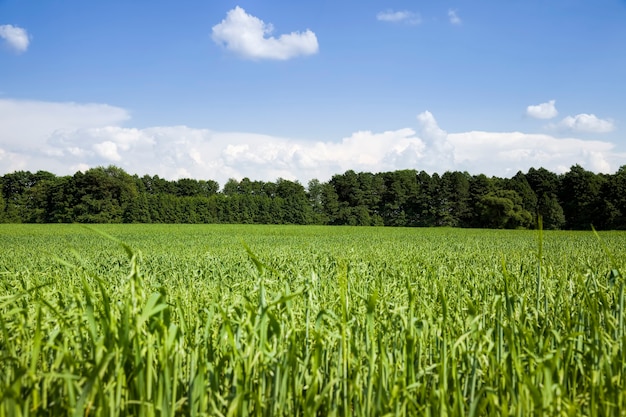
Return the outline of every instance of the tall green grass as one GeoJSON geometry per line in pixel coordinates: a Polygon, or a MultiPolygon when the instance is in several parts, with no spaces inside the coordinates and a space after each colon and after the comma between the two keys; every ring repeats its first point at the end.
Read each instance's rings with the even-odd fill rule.
{"type": "Polygon", "coordinates": [[[0,226],[4,249],[0,255],[0,416],[64,415],[209,416],[433,415],[468,416],[499,415],[619,415],[626,407],[623,261],[626,250],[626,234],[549,232],[502,231],[246,226],[109,226],[98,228],[120,239],[109,238],[77,226],[0,226]]]}

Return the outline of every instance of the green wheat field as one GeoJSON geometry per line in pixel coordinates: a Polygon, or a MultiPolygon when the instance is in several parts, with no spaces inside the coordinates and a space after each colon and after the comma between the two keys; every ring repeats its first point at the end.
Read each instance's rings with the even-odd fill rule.
{"type": "Polygon", "coordinates": [[[292,226],[170,225],[0,225],[0,416],[349,416],[529,416],[612,416],[626,413],[624,286],[626,232],[578,232],[292,226]]]}

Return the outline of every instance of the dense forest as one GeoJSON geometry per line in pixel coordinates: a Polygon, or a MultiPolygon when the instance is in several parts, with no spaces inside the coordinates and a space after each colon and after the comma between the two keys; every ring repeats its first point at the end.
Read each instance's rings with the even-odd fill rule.
{"type": "Polygon", "coordinates": [[[215,180],[182,179],[170,181],[154,176],[131,175],[115,166],[93,168],[70,176],[59,176],[43,171],[36,172],[18,171],[0,177],[0,222],[25,223],[238,223],[415,226],[440,226],[490,228],[534,228],[540,215],[545,229],[589,229],[592,225],[598,229],[626,229],[626,166],[622,166],[615,174],[596,174],[576,165],[561,176],[542,168],[532,168],[526,173],[519,172],[510,179],[456,172],[430,175],[424,171],[408,170],[378,173],[348,171],[334,176],[327,183],[312,179],[306,187],[298,182],[280,179],[275,182],[230,179],[221,189],[215,180]]]}

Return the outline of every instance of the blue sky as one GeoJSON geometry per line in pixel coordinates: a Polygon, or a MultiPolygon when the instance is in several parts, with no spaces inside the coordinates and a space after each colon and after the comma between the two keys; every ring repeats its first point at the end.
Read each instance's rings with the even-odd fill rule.
{"type": "Polygon", "coordinates": [[[116,164],[131,173],[219,180],[223,184],[229,177],[273,180],[277,178],[325,180],[348,169],[375,172],[408,168],[442,173],[451,169],[506,177],[534,166],[562,172],[577,163],[595,172],[614,172],[626,162],[626,1],[537,0],[380,1],[325,1],[312,2],[116,0],[100,1],[56,0],[0,0],[0,174],[20,170],[47,170],[62,175],[100,165],[116,164]]]}

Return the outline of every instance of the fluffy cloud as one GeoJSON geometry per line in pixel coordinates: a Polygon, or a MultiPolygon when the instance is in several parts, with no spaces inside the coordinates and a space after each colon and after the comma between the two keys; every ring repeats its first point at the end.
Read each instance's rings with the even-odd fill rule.
{"type": "Polygon", "coordinates": [[[130,118],[129,113],[124,109],[104,104],[87,104],[19,100],[0,99],[0,137],[5,144],[15,142],[24,145],[24,141],[14,136],[18,135],[36,140],[49,134],[53,131],[61,129],[72,129],[116,125],[130,118]]]}
{"type": "Polygon", "coordinates": [[[560,127],[562,127],[577,132],[605,133],[613,131],[615,127],[612,120],[604,119],[599,118],[593,114],[583,114],[585,113],[574,116],[568,116],[560,122],[560,127]]]}
{"type": "Polygon", "coordinates": [[[525,171],[532,166],[537,167],[543,167],[559,173],[567,171],[571,166],[578,163],[587,168],[599,172],[608,172],[612,169],[616,169],[620,159],[623,161],[624,155],[618,155],[613,152],[614,145],[608,142],[584,140],[573,138],[558,138],[544,134],[528,134],[520,132],[492,132],[474,131],[451,134],[447,137],[454,148],[454,160],[456,169],[463,169],[473,173],[482,172],[488,174],[493,170],[496,175],[509,176],[520,170],[525,171]]]}
{"type": "Polygon", "coordinates": [[[559,138],[546,134],[528,134],[520,132],[488,132],[480,131],[449,133],[440,127],[432,113],[426,111],[417,115],[416,126],[380,132],[359,131],[338,140],[311,141],[241,132],[219,132],[182,126],[161,126],[139,129],[120,126],[129,116],[123,109],[97,104],[51,103],[0,100],[0,175],[17,170],[47,170],[62,176],[100,165],[116,164],[130,173],[157,175],[166,178],[191,177],[201,179],[213,179],[223,184],[231,177],[273,181],[280,177],[305,183],[310,179],[328,180],[333,175],[348,170],[378,172],[409,168],[441,173],[447,170],[465,170],[473,174],[509,176],[532,167],[543,167],[561,173],[576,163],[594,171],[610,172],[622,165],[626,156],[617,154],[611,142],[583,140],[576,138],[559,138]]]}
{"type": "Polygon", "coordinates": [[[82,129],[112,129],[117,125],[129,119],[129,113],[121,108],[103,104],[86,104],[0,99],[0,141],[5,156],[0,156],[1,168],[7,172],[23,169],[46,169],[55,172],[67,172],[67,168],[74,169],[76,165],[68,165],[65,156],[69,155],[72,160],[78,155],[85,155],[85,148],[67,141],[66,136],[82,129]]]}
{"type": "Polygon", "coordinates": [[[456,10],[452,9],[449,9],[448,12],[448,16],[450,23],[454,24],[455,25],[459,25],[463,22],[462,21],[458,15],[456,10]]]}
{"type": "Polygon", "coordinates": [[[121,157],[118,152],[118,148],[116,143],[109,141],[103,141],[105,142],[98,143],[93,145],[94,150],[102,157],[107,160],[115,162],[120,161],[121,157]]]}
{"type": "Polygon", "coordinates": [[[555,117],[559,114],[555,106],[555,100],[551,100],[547,102],[536,105],[529,105],[526,110],[526,114],[531,117],[538,119],[550,119],[555,117]]]}
{"type": "Polygon", "coordinates": [[[379,12],[376,17],[378,21],[393,22],[403,22],[414,25],[421,23],[421,18],[419,14],[412,12],[404,10],[405,11],[398,11],[388,10],[383,12],[379,12]]]}
{"type": "Polygon", "coordinates": [[[284,60],[303,55],[311,55],[317,53],[319,49],[317,38],[314,32],[308,29],[304,32],[294,32],[281,35],[277,38],[270,36],[273,31],[273,26],[264,22],[258,18],[249,14],[242,8],[238,6],[228,12],[226,18],[212,28],[212,38],[216,43],[224,46],[228,49],[245,58],[254,59],[267,59],[284,60]]]}
{"type": "MultiPolygon", "coordinates": [[[[609,119],[599,119],[596,115],[583,113],[573,116],[567,116],[562,121],[557,124],[551,124],[546,127],[583,133],[607,133],[613,131],[615,128],[613,121],[609,119]]],[[[527,107],[526,114],[531,117],[538,119],[551,119],[557,116],[558,112],[555,106],[555,99],[550,101],[536,105],[531,105],[527,107]]]]}
{"type": "Polygon", "coordinates": [[[29,43],[29,37],[27,31],[24,29],[16,26],[10,25],[0,25],[0,38],[4,40],[7,45],[14,50],[19,53],[24,52],[28,49],[29,43]]]}

